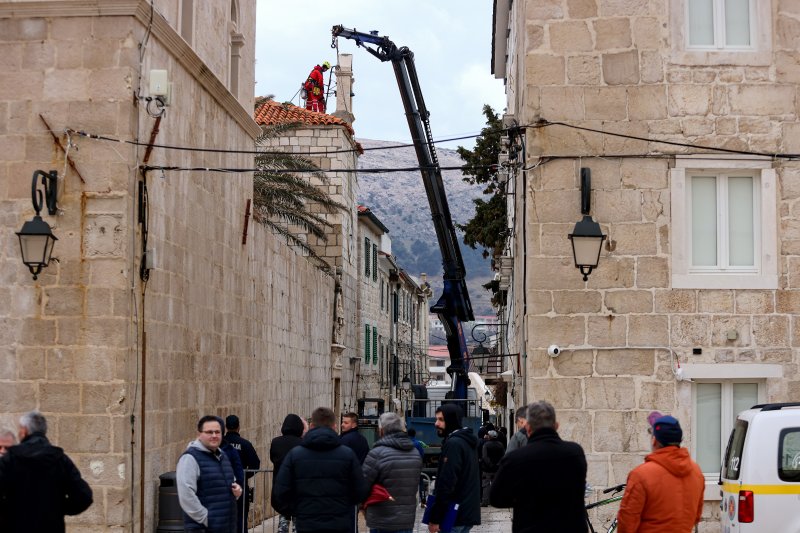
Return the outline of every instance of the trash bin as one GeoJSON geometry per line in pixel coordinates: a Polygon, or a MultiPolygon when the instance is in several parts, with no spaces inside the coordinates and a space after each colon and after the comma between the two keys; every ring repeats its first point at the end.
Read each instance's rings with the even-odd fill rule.
{"type": "Polygon", "coordinates": [[[176,471],[170,471],[159,476],[160,484],[158,498],[158,513],[159,519],[156,533],[162,533],[184,531],[184,525],[182,511],[180,506],[177,492],[176,475],[176,471]]]}

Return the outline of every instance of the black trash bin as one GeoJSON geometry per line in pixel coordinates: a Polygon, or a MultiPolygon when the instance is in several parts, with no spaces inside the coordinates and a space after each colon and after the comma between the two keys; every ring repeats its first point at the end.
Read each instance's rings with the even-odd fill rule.
{"type": "Polygon", "coordinates": [[[177,492],[176,475],[176,471],[170,471],[159,476],[160,484],[158,498],[158,513],[159,519],[156,533],[184,532],[184,525],[182,511],[180,506],[177,492]]]}

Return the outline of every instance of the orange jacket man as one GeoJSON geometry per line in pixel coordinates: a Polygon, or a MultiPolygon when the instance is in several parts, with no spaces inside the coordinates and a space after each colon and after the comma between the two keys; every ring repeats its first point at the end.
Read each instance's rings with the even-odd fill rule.
{"type": "Polygon", "coordinates": [[[699,466],[691,459],[686,448],[681,448],[682,432],[678,421],[670,416],[663,416],[653,421],[651,442],[652,452],[645,459],[645,463],[630,472],[618,515],[618,533],[690,533],[701,518],[703,504],[704,478],[699,466]]]}
{"type": "Polygon", "coordinates": [[[316,65],[312,70],[303,86],[306,92],[306,109],[319,112],[325,113],[326,109],[324,89],[324,82],[323,73],[327,71],[330,67],[330,63],[326,61],[320,65],[316,65]]]}

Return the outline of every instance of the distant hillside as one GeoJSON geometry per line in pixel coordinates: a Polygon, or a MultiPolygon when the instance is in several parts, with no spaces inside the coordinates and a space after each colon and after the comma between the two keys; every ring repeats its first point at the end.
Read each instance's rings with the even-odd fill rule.
{"type": "MultiPolygon", "coordinates": [[[[427,273],[437,299],[441,295],[442,285],[441,256],[431,218],[429,205],[420,173],[414,171],[385,174],[378,174],[366,172],[359,174],[359,203],[370,208],[389,229],[392,242],[392,249],[402,268],[412,275],[417,276],[421,273],[427,273]]],[[[459,231],[459,242],[467,273],[467,283],[475,315],[494,315],[489,300],[491,295],[481,286],[492,278],[489,259],[482,258],[481,250],[474,250],[464,245],[459,231]]],[[[481,188],[463,182],[461,171],[445,171],[443,178],[454,223],[464,223],[472,217],[474,210],[472,199],[481,196],[481,188]]],[[[383,150],[367,150],[359,159],[359,168],[381,168],[418,167],[418,162],[413,147],[383,150]]],[[[437,152],[441,166],[447,167],[464,165],[456,151],[438,148],[437,152]]],[[[397,143],[358,139],[364,148],[396,146],[397,143]]]]}

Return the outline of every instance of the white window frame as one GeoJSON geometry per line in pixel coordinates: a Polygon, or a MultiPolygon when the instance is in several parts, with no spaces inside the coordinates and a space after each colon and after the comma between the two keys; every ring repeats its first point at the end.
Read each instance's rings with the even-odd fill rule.
{"type": "MultiPolygon", "coordinates": [[[[711,51],[720,51],[724,50],[737,51],[754,51],[757,37],[756,32],[757,10],[755,5],[758,0],[748,0],[749,8],[749,45],[744,46],[726,45],[725,10],[725,0],[712,0],[713,4],[713,18],[712,22],[714,43],[711,45],[690,45],[691,38],[688,29],[686,33],[686,41],[685,45],[688,50],[711,51]]],[[[689,2],[692,0],[686,0],[684,7],[685,11],[684,15],[688,22],[689,16],[689,2]]]]}
{"type": "MultiPolygon", "coordinates": [[[[758,385],[758,403],[766,403],[767,378],[783,378],[783,366],[778,364],[687,364],[682,366],[684,378],[692,380],[693,384],[691,391],[691,404],[692,436],[690,452],[693,457],[697,457],[696,439],[698,423],[702,423],[696,414],[697,402],[696,383],[716,383],[722,385],[720,456],[720,466],[735,419],[737,413],[733,413],[732,391],[734,383],[754,383],[758,385]]],[[[704,472],[705,481],[704,500],[720,500],[719,469],[715,472],[704,472]]]]}
{"type": "Polygon", "coordinates": [[[715,43],[724,43],[720,46],[707,47],[689,46],[688,17],[688,0],[670,0],[670,20],[672,43],[672,63],[686,65],[733,65],[770,66],[772,59],[772,0],[750,0],[750,47],[725,47],[724,42],[724,23],[720,29],[719,19],[724,21],[724,0],[715,0],[715,43]]]}
{"type": "Polygon", "coordinates": [[[675,167],[670,171],[672,247],[672,288],[709,289],[778,289],[778,239],[776,183],[776,173],[769,158],[755,160],[750,156],[739,157],[726,155],[724,159],[714,159],[702,154],[702,156],[681,156],[676,158],[675,167]],[[691,266],[691,213],[687,175],[704,172],[716,174],[727,172],[736,175],[753,175],[756,186],[754,212],[757,218],[754,239],[756,269],[725,268],[723,264],[714,269],[691,266]]]}

